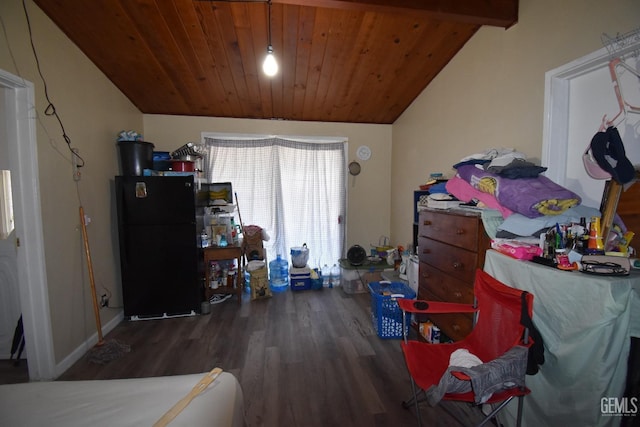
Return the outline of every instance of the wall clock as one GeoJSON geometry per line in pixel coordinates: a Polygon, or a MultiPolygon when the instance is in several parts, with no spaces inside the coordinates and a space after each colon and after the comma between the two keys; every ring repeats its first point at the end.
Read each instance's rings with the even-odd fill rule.
{"type": "Polygon", "coordinates": [[[359,159],[364,161],[368,160],[371,156],[371,150],[368,146],[364,145],[361,146],[357,148],[356,154],[359,159]]]}
{"type": "Polygon", "coordinates": [[[359,175],[361,171],[361,167],[359,163],[355,161],[352,161],[348,166],[349,173],[354,176],[355,176],[359,175]]]}

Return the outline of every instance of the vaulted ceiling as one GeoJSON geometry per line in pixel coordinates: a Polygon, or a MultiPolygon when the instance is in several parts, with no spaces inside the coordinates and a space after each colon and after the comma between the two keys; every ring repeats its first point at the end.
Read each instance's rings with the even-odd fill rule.
{"type": "Polygon", "coordinates": [[[271,0],[271,40],[280,69],[276,77],[268,78],[261,72],[269,37],[268,3],[263,1],[159,0],[33,0],[52,20],[143,113],[198,116],[392,124],[483,24],[507,28],[517,22],[518,0],[271,0]]]}

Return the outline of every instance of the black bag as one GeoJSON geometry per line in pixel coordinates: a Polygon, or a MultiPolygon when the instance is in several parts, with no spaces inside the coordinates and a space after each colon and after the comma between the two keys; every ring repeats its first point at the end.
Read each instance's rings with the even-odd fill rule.
{"type": "Polygon", "coordinates": [[[521,324],[527,328],[528,328],[529,336],[533,341],[533,345],[529,348],[526,375],[534,375],[539,371],[539,366],[544,364],[544,343],[541,335],[539,331],[535,326],[528,312],[526,298],[527,293],[525,290],[521,295],[522,304],[521,317],[521,324]]]}

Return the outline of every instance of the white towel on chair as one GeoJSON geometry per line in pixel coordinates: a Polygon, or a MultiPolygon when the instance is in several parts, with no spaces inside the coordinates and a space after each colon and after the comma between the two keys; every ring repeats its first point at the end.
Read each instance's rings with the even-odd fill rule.
{"type": "Polygon", "coordinates": [[[464,348],[455,350],[450,356],[449,366],[456,366],[468,368],[479,365],[483,363],[477,356],[469,352],[469,350],[464,348]]]}

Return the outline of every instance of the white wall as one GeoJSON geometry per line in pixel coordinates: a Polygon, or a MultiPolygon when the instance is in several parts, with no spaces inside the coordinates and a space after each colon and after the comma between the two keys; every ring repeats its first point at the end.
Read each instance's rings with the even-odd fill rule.
{"type": "Polygon", "coordinates": [[[640,3],[636,0],[613,0],[606,2],[591,0],[520,0],[519,22],[508,30],[483,26],[393,125],[392,184],[394,191],[391,196],[392,211],[391,226],[392,240],[396,242],[410,241],[412,235],[413,193],[431,172],[442,172],[451,177],[455,173],[451,166],[464,156],[494,147],[513,147],[535,159],[541,159],[543,123],[545,72],[602,48],[601,37],[603,33],[611,35],[630,31],[640,26],[640,3]]]}

